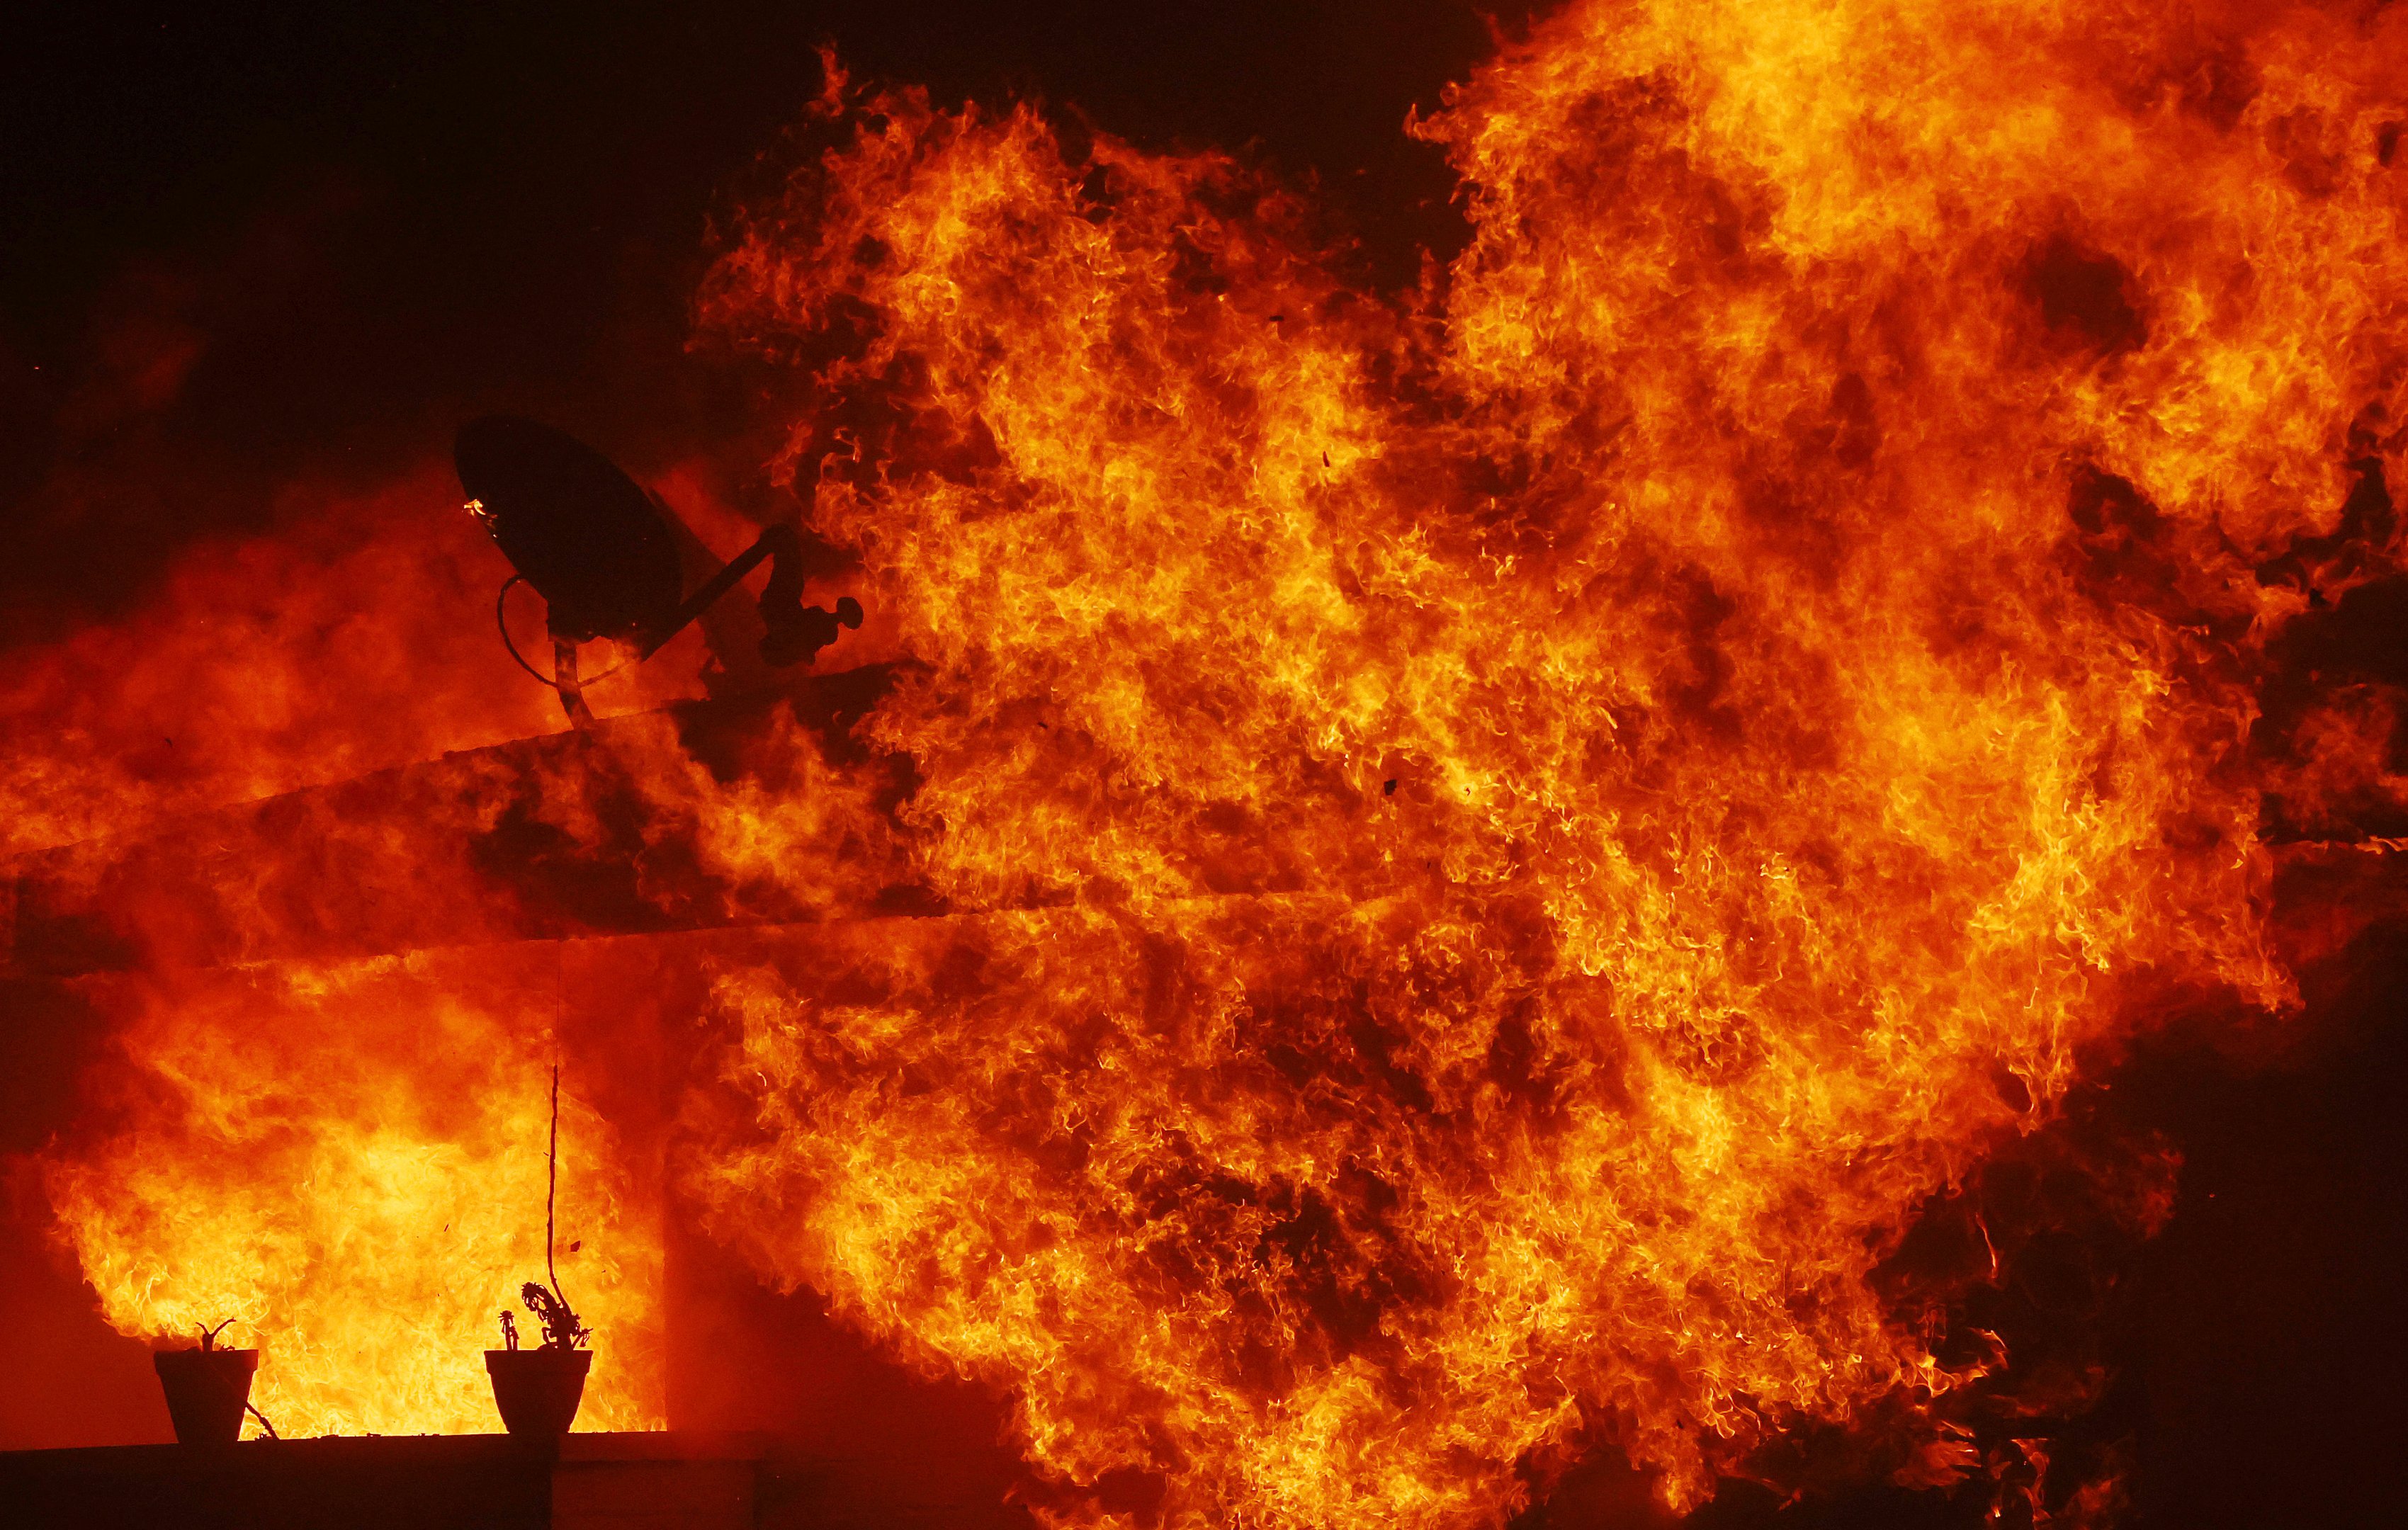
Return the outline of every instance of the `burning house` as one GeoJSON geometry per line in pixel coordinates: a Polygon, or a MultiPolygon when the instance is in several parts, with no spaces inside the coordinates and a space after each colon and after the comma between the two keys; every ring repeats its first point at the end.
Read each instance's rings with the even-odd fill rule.
{"type": "MultiPolygon", "coordinates": [[[[1393,282],[1333,228],[1315,185],[1235,153],[1140,145],[1069,110],[853,79],[832,51],[798,128],[715,221],[691,296],[695,362],[741,379],[741,426],[655,461],[490,421],[390,478],[248,536],[195,541],[124,611],[15,648],[0,953],[40,1127],[10,1141],[28,1315],[80,1314],[79,1366],[148,1387],[142,1353],[228,1323],[273,1446],[169,1447],[162,1421],[17,1428],[0,1479],[64,1523],[291,1523],[374,1502],[413,1523],[1412,1527],[1698,1523],[2162,1524],[2191,1500],[2151,1467],[2190,1393],[2146,1366],[2143,1262],[2206,1203],[2166,1080],[2210,1055],[2234,1079],[2395,1019],[2381,995],[2403,908],[2401,421],[2407,399],[2408,23],[2387,7],[1572,4],[1503,37],[1403,129],[1453,182],[1460,247],[1393,282]],[[531,1280],[593,1330],[576,1431],[550,1455],[509,1450],[483,1358],[531,1280]]],[[[26,1396],[86,1386],[66,1351],[26,1396]]]]}

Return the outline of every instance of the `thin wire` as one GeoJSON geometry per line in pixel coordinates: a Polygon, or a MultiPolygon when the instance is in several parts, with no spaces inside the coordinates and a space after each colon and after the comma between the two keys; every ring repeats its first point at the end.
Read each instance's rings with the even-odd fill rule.
{"type": "MultiPolygon", "coordinates": [[[[243,1410],[259,1423],[268,1439],[275,1440],[280,1437],[266,1416],[247,1398],[247,1387],[239,1389],[221,1372],[207,1370],[203,1373],[211,1376],[226,1394],[241,1403],[243,1410]]],[[[216,1334],[236,1320],[230,1317],[212,1329],[201,1324],[204,1339],[201,1352],[209,1352],[216,1334]]]]}
{"type": "MultiPolygon", "coordinates": [[[[267,1439],[276,1440],[280,1438],[267,1417],[248,1400],[247,1387],[240,1387],[219,1372],[207,1372],[217,1381],[222,1393],[239,1402],[243,1410],[259,1423],[267,1439]]],[[[237,1435],[240,1427],[239,1415],[237,1415],[237,1435]]]]}
{"type": "Polygon", "coordinates": [[[547,1197],[547,1273],[554,1295],[566,1311],[568,1306],[558,1285],[553,1255],[554,1227],[553,1205],[556,1181],[559,1068],[556,1063],[552,1069],[551,1137],[548,1161],[547,1197]]]}
{"type": "MultiPolygon", "coordinates": [[[[516,648],[507,626],[506,614],[507,594],[511,587],[525,581],[523,575],[513,574],[501,587],[496,598],[495,614],[497,629],[507,651],[522,669],[548,688],[558,689],[559,682],[556,677],[549,677],[534,667],[516,648]]],[[[624,663],[600,674],[580,681],[580,690],[612,677],[628,666],[624,663]]]]}
{"type": "Polygon", "coordinates": [[[522,669],[543,684],[556,688],[556,681],[543,675],[530,665],[516,649],[508,630],[505,613],[507,595],[511,587],[523,581],[523,576],[514,574],[503,584],[497,596],[495,609],[496,625],[507,651],[522,669]]]}

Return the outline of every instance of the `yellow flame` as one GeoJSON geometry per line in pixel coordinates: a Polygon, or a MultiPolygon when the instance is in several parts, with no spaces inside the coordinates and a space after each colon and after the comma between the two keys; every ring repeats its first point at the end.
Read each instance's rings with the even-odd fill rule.
{"type": "MultiPolygon", "coordinates": [[[[48,1187],[65,1233],[113,1325],[171,1347],[194,1339],[195,1326],[236,1319],[222,1341],[263,1350],[252,1399],[284,1435],[489,1432],[499,1427],[480,1351],[502,1346],[497,1314],[518,1305],[521,1283],[543,1277],[548,1087],[546,1024],[489,1012],[426,958],[254,974],[151,999],[124,1037],[127,1127],[48,1167],[48,1187]]],[[[564,1289],[595,1332],[596,1359],[577,1424],[584,1429],[658,1427],[659,1238],[621,1161],[610,1129],[574,1095],[575,1064],[562,1099],[559,1264],[564,1289]]]]}

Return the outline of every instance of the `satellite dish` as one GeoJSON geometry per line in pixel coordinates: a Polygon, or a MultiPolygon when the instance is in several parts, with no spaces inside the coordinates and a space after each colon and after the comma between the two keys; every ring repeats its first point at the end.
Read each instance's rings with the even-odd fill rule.
{"type": "Polygon", "coordinates": [[[453,456],[468,505],[517,572],[501,593],[522,579],[544,595],[554,649],[554,674],[546,678],[510,649],[523,666],[557,689],[571,721],[582,727],[592,721],[577,673],[576,645],[603,636],[634,643],[646,659],[766,559],[776,560],[759,608],[767,631],[760,645],[763,659],[776,666],[809,662],[845,627],[859,628],[863,609],[851,595],[840,598],[834,612],[801,606],[803,543],[794,525],[775,525],[691,596],[681,601],[681,573],[675,537],[651,496],[603,455],[553,427],[516,417],[494,416],[472,421],[458,432],[453,456]]]}
{"type": "Polygon", "coordinates": [[[634,639],[666,624],[681,601],[681,569],[674,538],[646,493],[608,459],[559,430],[529,420],[496,416],[472,421],[458,433],[454,455],[461,481],[499,549],[518,571],[549,603],[552,632],[578,642],[605,636],[634,639]]]}

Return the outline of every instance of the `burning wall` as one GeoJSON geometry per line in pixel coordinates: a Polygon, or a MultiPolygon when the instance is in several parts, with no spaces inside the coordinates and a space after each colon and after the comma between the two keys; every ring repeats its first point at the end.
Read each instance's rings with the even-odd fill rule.
{"type": "MultiPolygon", "coordinates": [[[[533,760],[525,821],[593,865],[625,854],[636,918],[676,923],[826,921],[782,954],[716,957],[668,1178],[688,1212],[781,1286],[806,1285],[911,1362],[998,1388],[1059,1517],[1169,1523],[1490,1523],[1585,1450],[1622,1449],[1684,1508],[1730,1473],[1799,1487],[1837,1450],[1856,1474],[2022,1495],[2027,1516],[2109,1514],[2115,1451],[2048,1442],[2103,1379],[1976,1316],[2053,1217],[2112,1243],[2153,1229],[2174,1187],[2167,1145],[2091,1129],[2078,1091],[2171,1012],[2282,1019],[2349,912],[2328,888],[2278,919],[2278,879],[2401,810],[2383,677],[2309,685],[2289,646],[2396,571],[2402,23],[2384,8],[1575,6],[1510,46],[1414,128],[1457,166],[1470,244],[1408,294],[1362,292],[1302,195],[1219,155],[1159,156],[1020,110],[952,112],[830,78],[793,177],[738,221],[701,298],[706,336],[781,364],[790,438],[771,468],[855,563],[891,671],[854,713],[701,751],[663,722],[533,760]]],[[[107,1153],[59,1169],[89,1270],[134,1267],[158,1232],[74,1196],[107,1153]]],[[[490,813],[387,841],[397,867],[424,851],[491,904],[490,813]]],[[[266,1283],[156,1293],[142,1327],[206,1295],[277,1311],[266,1283]]],[[[135,1046],[155,1074],[181,1021],[135,1046]]],[[[485,1130],[433,1116],[425,1145],[485,1130]]]]}

